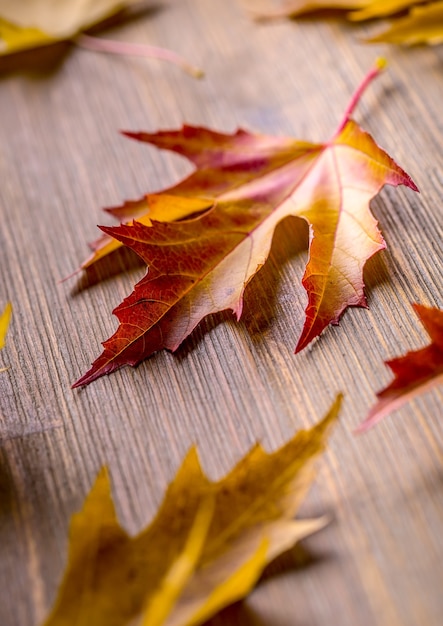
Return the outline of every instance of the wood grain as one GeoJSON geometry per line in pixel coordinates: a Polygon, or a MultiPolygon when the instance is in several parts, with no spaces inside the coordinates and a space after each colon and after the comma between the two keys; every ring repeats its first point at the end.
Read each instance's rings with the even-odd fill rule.
{"type": "Polygon", "coordinates": [[[262,626],[361,625],[440,625],[443,608],[443,458],[442,390],[437,390],[401,409],[365,436],[355,437],[351,431],[364,417],[377,391],[390,380],[382,361],[427,342],[409,304],[414,301],[442,307],[443,48],[396,49],[359,44],[364,27],[349,26],[338,20],[306,20],[257,24],[233,1],[186,0],[159,4],[158,9],[102,32],[108,37],[170,47],[207,71],[205,80],[198,82],[165,63],[100,55],[63,45],[1,62],[0,89],[0,255],[0,309],[9,298],[14,304],[13,321],[0,364],[11,368],[0,376],[0,625],[35,626],[42,620],[54,597],[66,561],[68,518],[79,508],[101,464],[109,463],[119,513],[128,530],[135,531],[148,522],[188,447],[197,442],[205,468],[214,477],[222,475],[258,439],[270,450],[282,444],[297,428],[311,424],[324,413],[340,389],[347,394],[341,422],[319,467],[319,476],[302,514],[330,513],[334,523],[304,544],[304,552],[277,561],[245,604],[227,610],[212,620],[211,625],[234,624],[262,626]],[[99,209],[164,187],[191,170],[182,159],[127,140],[116,131],[178,127],[184,121],[232,132],[239,125],[253,130],[323,141],[333,132],[350,95],[378,54],[388,55],[389,70],[365,96],[355,116],[411,175],[421,189],[420,196],[406,189],[385,189],[372,205],[389,247],[366,267],[370,310],[348,310],[339,327],[329,328],[312,348],[293,356],[307,298],[300,284],[306,257],[307,232],[293,219],[279,225],[269,262],[248,287],[244,319],[238,324],[225,314],[206,319],[175,355],[160,353],[135,369],[126,368],[75,393],[69,387],[86,369],[116,325],[110,313],[142,274],[140,269],[75,294],[75,281],[60,283],[87,254],[86,242],[96,237],[96,223],[108,222],[99,209]]]}

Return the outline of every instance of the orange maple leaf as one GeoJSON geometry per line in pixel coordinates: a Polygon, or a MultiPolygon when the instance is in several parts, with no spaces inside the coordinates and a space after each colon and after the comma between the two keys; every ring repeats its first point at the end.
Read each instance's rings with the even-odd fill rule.
{"type": "Polygon", "coordinates": [[[385,184],[404,184],[417,191],[410,177],[350,117],[365,88],[383,67],[380,62],[365,78],[353,97],[334,136],[325,144],[314,144],[293,139],[252,134],[240,129],[232,135],[218,133],[208,129],[185,126],[180,130],[154,133],[125,133],[131,137],[183,155],[195,164],[197,170],[183,181],[159,194],[147,196],[163,219],[198,200],[206,210],[181,221],[152,221],[151,225],[135,221],[115,227],[101,227],[102,231],[133,250],[148,266],[147,273],[134,290],[114,311],[120,322],[117,332],[104,343],[104,351],[91,368],[74,386],[83,385],[126,364],[133,366],[163,347],[174,351],[206,315],[229,309],[240,319],[245,286],[267,260],[275,226],[287,216],[297,216],[308,222],[310,230],[310,256],[303,279],[308,298],[305,323],[295,351],[300,351],[331,323],[336,325],[347,306],[366,306],[362,268],[371,256],[386,246],[368,203],[385,184]]]}
{"type": "Polygon", "coordinates": [[[366,431],[388,414],[400,407],[410,400],[439,384],[443,383],[443,310],[416,304],[412,305],[433,343],[417,351],[408,352],[406,355],[386,362],[395,376],[394,380],[384,389],[377,394],[379,400],[372,408],[364,421],[357,430],[357,432],[366,431]]]}

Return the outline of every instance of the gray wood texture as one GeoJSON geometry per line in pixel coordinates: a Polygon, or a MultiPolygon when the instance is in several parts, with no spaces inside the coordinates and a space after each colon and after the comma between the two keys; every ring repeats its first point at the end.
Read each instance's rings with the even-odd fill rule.
{"type": "Polygon", "coordinates": [[[100,32],[104,36],[172,48],[206,70],[206,78],[199,82],[160,61],[113,57],[62,45],[0,62],[0,308],[10,299],[15,309],[6,347],[0,354],[0,367],[11,366],[0,378],[0,625],[36,626],[49,610],[65,565],[69,518],[81,505],[101,465],[109,464],[120,520],[133,533],[148,523],[187,449],[196,442],[207,473],[219,478],[259,439],[269,450],[278,447],[299,428],[312,424],[325,413],[339,390],[346,394],[342,417],[319,467],[317,480],[303,507],[302,515],[330,514],[331,524],[273,567],[247,601],[223,612],[209,623],[255,626],[441,625],[443,606],[443,457],[442,389],[437,389],[398,411],[363,437],[351,433],[374,401],[376,391],[391,379],[382,361],[428,342],[409,304],[414,301],[442,307],[443,85],[443,47],[406,49],[362,44],[358,39],[375,26],[352,26],[334,18],[255,24],[234,0],[186,0],[158,4],[158,8],[100,32]],[[269,262],[248,287],[243,319],[237,324],[228,313],[206,319],[175,354],[159,353],[135,369],[125,368],[78,391],[69,387],[85,371],[117,324],[111,312],[144,271],[138,269],[75,294],[76,279],[60,283],[87,254],[86,242],[97,237],[96,223],[110,223],[100,209],[170,185],[192,169],[183,159],[120,137],[117,130],[176,128],[184,122],[230,131],[238,127],[322,142],[333,132],[355,87],[380,53],[388,57],[389,69],[367,92],[354,116],[417,182],[422,194],[388,187],[371,203],[388,245],[365,269],[370,310],[348,309],[338,327],[330,327],[311,348],[296,356],[292,353],[302,326],[306,297],[300,283],[306,258],[307,230],[293,219],[279,225],[269,262]]]}

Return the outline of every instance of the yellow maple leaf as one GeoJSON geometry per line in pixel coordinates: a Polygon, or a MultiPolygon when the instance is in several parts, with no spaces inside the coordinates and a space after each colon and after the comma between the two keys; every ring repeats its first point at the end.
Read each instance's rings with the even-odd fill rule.
{"type": "Polygon", "coordinates": [[[0,54],[6,54],[29,48],[39,47],[60,40],[68,40],[80,32],[102,21],[130,5],[135,0],[2,0],[0,8],[0,54]]]}
{"type": "Polygon", "coordinates": [[[80,512],[73,516],[70,529],[70,544],[68,565],[53,609],[44,626],[122,626],[136,623],[145,626],[197,626],[226,606],[246,595],[256,583],[266,564],[307,535],[323,526],[326,520],[293,520],[313,477],[312,461],[323,450],[329,427],[336,421],[341,401],[339,396],[323,420],[310,430],[300,431],[285,445],[274,453],[267,453],[258,444],[219,482],[211,482],[203,472],[195,449],[191,449],[168,489],[158,512],[149,526],[136,536],[130,537],[118,523],[112,498],[107,470],[101,471],[80,512]]]}
{"type": "Polygon", "coordinates": [[[443,43],[443,1],[438,1],[422,6],[418,6],[412,9],[408,15],[393,22],[389,29],[366,41],[373,43],[384,42],[388,43],[412,45],[419,44],[429,44],[433,45],[443,43]]]}

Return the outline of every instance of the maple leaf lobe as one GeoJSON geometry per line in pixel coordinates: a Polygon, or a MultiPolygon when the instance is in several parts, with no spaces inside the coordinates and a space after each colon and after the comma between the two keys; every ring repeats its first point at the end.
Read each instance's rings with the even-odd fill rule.
{"type": "Polygon", "coordinates": [[[317,167],[316,178],[311,184],[307,203],[300,190],[301,202],[308,205],[308,210],[301,210],[298,214],[306,219],[310,227],[310,256],[302,282],[308,294],[308,304],[306,310],[306,320],[295,352],[301,351],[331,323],[338,324],[341,315],[348,306],[367,306],[364,290],[363,271],[365,263],[377,252],[387,247],[379,230],[377,221],[370,212],[369,201],[387,184],[396,186],[401,184],[417,190],[412,180],[376,142],[351,119],[346,116],[344,124],[339,132],[325,148],[322,161],[317,167]]]}

